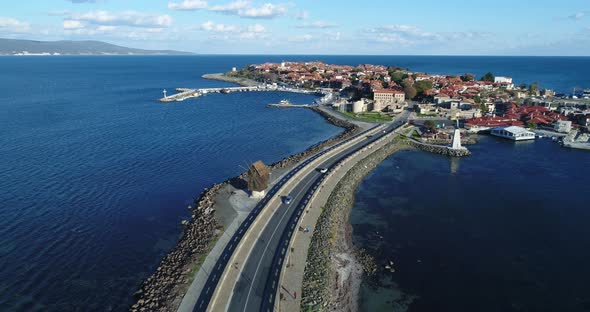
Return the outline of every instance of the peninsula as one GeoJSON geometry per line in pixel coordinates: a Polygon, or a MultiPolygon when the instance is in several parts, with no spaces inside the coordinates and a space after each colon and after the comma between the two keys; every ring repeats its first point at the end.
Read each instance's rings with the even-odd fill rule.
{"type": "Polygon", "coordinates": [[[164,259],[155,274],[144,283],[137,294],[138,300],[131,311],[152,310],[205,311],[209,309],[244,309],[253,311],[342,310],[356,310],[361,275],[373,275],[377,267],[370,256],[352,245],[348,215],[354,201],[353,194],[360,181],[383,160],[398,150],[417,149],[452,157],[468,156],[471,152],[461,145],[475,142],[473,132],[481,132],[493,128],[526,126],[533,130],[557,133],[567,131],[569,140],[587,139],[587,126],[578,122],[577,116],[587,111],[587,102],[579,101],[568,109],[575,113],[565,115],[561,105],[554,109],[552,105],[565,98],[556,96],[551,90],[540,90],[536,85],[515,87],[510,77],[495,77],[490,73],[478,80],[472,75],[452,76],[417,73],[401,68],[375,65],[343,66],[314,62],[285,62],[252,65],[223,74],[208,74],[204,78],[239,83],[242,87],[200,89],[178,89],[179,94],[163,97],[162,102],[181,101],[191,97],[217,93],[252,91],[279,91],[309,93],[322,96],[317,105],[300,106],[319,113],[332,123],[346,129],[342,134],[269,166],[257,163],[248,172],[268,172],[269,183],[249,190],[250,179],[246,173],[208,188],[190,208],[193,212],[192,219],[184,222],[186,232],[177,247],[164,259]]]}

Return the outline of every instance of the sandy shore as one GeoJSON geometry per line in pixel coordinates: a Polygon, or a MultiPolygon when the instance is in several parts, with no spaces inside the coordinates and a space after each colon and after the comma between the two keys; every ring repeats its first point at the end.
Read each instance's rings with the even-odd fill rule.
{"type": "Polygon", "coordinates": [[[351,210],[354,204],[354,193],[363,179],[385,159],[397,151],[412,148],[403,141],[396,140],[371,154],[355,165],[337,184],[329,198],[318,220],[309,250],[303,281],[301,310],[336,311],[358,311],[359,295],[363,272],[367,274],[373,274],[376,268],[373,259],[361,250],[357,249],[352,242],[352,227],[349,219],[351,210]]]}

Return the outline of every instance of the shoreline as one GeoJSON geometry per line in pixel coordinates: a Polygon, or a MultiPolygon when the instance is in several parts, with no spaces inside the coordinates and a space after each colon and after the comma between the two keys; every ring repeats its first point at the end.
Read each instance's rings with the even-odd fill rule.
{"type": "Polygon", "coordinates": [[[399,151],[415,149],[404,140],[397,139],[377,150],[360,161],[340,180],[330,195],[327,202],[318,220],[311,242],[303,278],[301,309],[340,311],[358,311],[360,289],[364,274],[371,275],[375,273],[376,268],[373,258],[363,250],[355,246],[352,241],[352,226],[350,222],[350,213],[354,204],[354,195],[357,188],[364,179],[387,158],[399,151]]]}
{"type": "MultiPolygon", "coordinates": [[[[130,307],[130,311],[166,311],[177,310],[191,283],[194,276],[209,253],[214,247],[218,237],[223,234],[224,229],[220,221],[215,215],[214,205],[220,190],[230,184],[244,184],[245,172],[205,189],[194,202],[190,220],[182,222],[184,228],[177,243],[159,263],[152,274],[140,284],[138,291],[134,293],[135,303],[130,307]]],[[[271,170],[287,167],[304,159],[361,131],[361,127],[347,120],[338,118],[319,107],[310,107],[310,109],[318,114],[331,124],[344,129],[341,133],[309,147],[302,152],[288,156],[270,165],[271,170]]],[[[203,78],[237,83],[253,83],[248,79],[242,79],[238,82],[233,78],[218,74],[203,75],[203,78]]]]}

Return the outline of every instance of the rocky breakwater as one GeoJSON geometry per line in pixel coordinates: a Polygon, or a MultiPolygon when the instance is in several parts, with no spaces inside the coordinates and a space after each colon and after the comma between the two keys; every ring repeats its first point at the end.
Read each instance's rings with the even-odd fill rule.
{"type": "Polygon", "coordinates": [[[412,139],[408,139],[407,142],[412,146],[423,151],[446,156],[455,157],[462,157],[471,155],[471,152],[467,148],[457,149],[453,149],[446,146],[422,143],[412,139]]]}
{"type": "Polygon", "coordinates": [[[292,155],[281,160],[271,165],[270,168],[283,168],[314,154],[330,146],[348,138],[360,132],[361,129],[357,126],[343,119],[337,118],[325,112],[321,109],[317,107],[308,107],[312,110],[324,117],[328,122],[334,125],[346,129],[342,133],[312,146],[303,152],[298,154],[292,155]]]}
{"type": "Polygon", "coordinates": [[[373,260],[364,252],[355,248],[352,243],[352,227],[349,221],[349,215],[354,203],[354,194],[361,181],[385,159],[397,151],[405,149],[413,149],[402,139],[397,139],[377,150],[356,164],[337,184],[328,199],[319,218],[314,232],[309,250],[303,281],[301,310],[336,311],[358,311],[358,296],[363,273],[370,275],[375,273],[376,266],[373,260]]]}
{"type": "Polygon", "coordinates": [[[130,309],[130,311],[175,311],[180,303],[192,278],[196,266],[200,265],[199,259],[208,253],[221,228],[214,217],[213,205],[215,196],[224,184],[217,184],[203,192],[198,200],[196,200],[191,219],[183,222],[184,230],[182,237],[172,251],[162,259],[156,270],[141,286],[134,296],[137,301],[130,309]]]}
{"type": "MultiPolygon", "coordinates": [[[[142,284],[140,288],[135,294],[136,303],[131,307],[129,311],[175,311],[180,304],[193,277],[204,258],[211,250],[218,235],[222,233],[222,227],[214,216],[214,208],[215,198],[219,191],[230,184],[239,188],[246,188],[245,174],[238,176],[204,190],[200,197],[195,202],[190,221],[183,221],[184,229],[182,236],[174,249],[162,259],[154,273],[146,280],[142,284]]],[[[360,128],[349,122],[334,117],[317,108],[311,108],[322,116],[333,125],[344,128],[345,132],[319,143],[298,154],[289,156],[271,165],[271,168],[281,168],[289,166],[359,132],[360,128]]]]}

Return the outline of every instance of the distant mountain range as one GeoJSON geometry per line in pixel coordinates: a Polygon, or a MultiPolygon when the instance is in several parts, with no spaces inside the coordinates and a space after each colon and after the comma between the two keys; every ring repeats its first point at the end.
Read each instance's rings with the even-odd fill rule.
{"type": "Polygon", "coordinates": [[[189,55],[193,53],[170,50],[148,50],[129,48],[98,41],[42,41],[11,39],[4,39],[0,38],[0,55],[189,55]]]}

